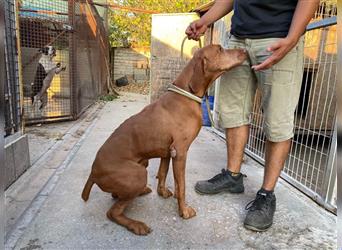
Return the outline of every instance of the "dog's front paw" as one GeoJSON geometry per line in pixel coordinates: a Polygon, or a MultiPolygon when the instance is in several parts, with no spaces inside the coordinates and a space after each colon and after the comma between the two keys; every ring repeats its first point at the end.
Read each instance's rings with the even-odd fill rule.
{"type": "Polygon", "coordinates": [[[167,198],[171,197],[173,195],[171,191],[167,188],[158,188],[157,191],[159,195],[166,199],[167,198]]]}
{"type": "Polygon", "coordinates": [[[179,214],[182,218],[187,219],[189,219],[195,216],[196,216],[196,212],[192,207],[188,206],[184,207],[186,208],[180,209],[179,214]]]}

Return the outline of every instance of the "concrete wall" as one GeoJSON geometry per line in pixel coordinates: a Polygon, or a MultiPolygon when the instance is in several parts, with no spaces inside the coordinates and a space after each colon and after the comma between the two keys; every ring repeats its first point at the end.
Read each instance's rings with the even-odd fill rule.
{"type": "Polygon", "coordinates": [[[130,82],[137,83],[143,83],[149,81],[150,75],[150,68],[149,61],[150,53],[149,48],[112,48],[111,53],[112,78],[114,81],[123,76],[127,76],[130,82]]]}
{"type": "Polygon", "coordinates": [[[173,14],[156,14],[152,15],[152,29],[151,52],[151,80],[150,101],[152,102],[159,98],[167,89],[167,87],[178,75],[191,57],[199,47],[198,41],[186,41],[184,47],[184,60],[181,59],[181,49],[183,40],[185,36],[185,31],[189,23],[200,17],[195,13],[183,13],[179,14],[175,13],[173,14]]]}
{"type": "Polygon", "coordinates": [[[11,141],[12,142],[7,142],[5,146],[5,188],[6,188],[21,176],[30,166],[30,159],[29,152],[28,139],[27,135],[20,135],[22,136],[13,135],[12,138],[16,138],[11,141]]]}

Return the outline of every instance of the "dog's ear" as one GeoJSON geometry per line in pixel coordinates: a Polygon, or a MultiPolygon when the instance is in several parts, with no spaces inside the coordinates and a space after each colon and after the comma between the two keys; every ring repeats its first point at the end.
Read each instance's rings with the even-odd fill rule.
{"type": "Polygon", "coordinates": [[[207,79],[206,81],[207,76],[206,72],[207,68],[208,59],[204,56],[199,58],[195,62],[193,75],[190,82],[190,86],[195,95],[196,94],[202,95],[203,93],[204,89],[205,91],[207,79]]]}

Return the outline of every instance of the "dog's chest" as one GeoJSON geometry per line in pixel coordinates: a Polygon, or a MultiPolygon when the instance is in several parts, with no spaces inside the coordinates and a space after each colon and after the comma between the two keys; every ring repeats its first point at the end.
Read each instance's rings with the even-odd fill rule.
{"type": "Polygon", "coordinates": [[[50,57],[43,55],[45,56],[42,56],[40,60],[39,61],[39,62],[43,67],[46,73],[47,73],[55,67],[56,67],[56,65],[52,60],[50,57]]]}

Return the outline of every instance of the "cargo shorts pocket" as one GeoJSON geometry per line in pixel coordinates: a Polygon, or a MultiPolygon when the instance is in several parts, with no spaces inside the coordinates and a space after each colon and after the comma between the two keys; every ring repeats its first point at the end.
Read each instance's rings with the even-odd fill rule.
{"type": "Polygon", "coordinates": [[[266,79],[265,82],[265,84],[274,85],[294,85],[294,71],[292,70],[282,69],[274,68],[271,70],[271,74],[269,76],[270,80],[266,79]]]}

